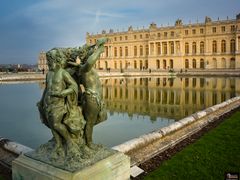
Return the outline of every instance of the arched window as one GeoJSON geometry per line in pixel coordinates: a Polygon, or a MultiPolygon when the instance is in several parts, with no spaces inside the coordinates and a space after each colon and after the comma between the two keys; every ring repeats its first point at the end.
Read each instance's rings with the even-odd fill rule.
{"type": "Polygon", "coordinates": [[[201,59],[200,62],[200,68],[202,69],[206,68],[205,67],[204,59],[201,59]]]}
{"type": "Polygon", "coordinates": [[[108,48],[109,47],[105,46],[105,56],[108,57],[108,48]]]}
{"type": "Polygon", "coordinates": [[[122,51],[122,47],[119,48],[120,53],[120,57],[124,56],[123,55],[122,51]]]}
{"type": "Polygon", "coordinates": [[[125,61],[125,69],[129,68],[128,67],[128,63],[129,62],[125,61]]]}
{"type": "Polygon", "coordinates": [[[159,58],[156,62],[156,65],[157,69],[160,69],[160,62],[159,58]]]}
{"type": "Polygon", "coordinates": [[[233,38],[230,43],[230,49],[231,53],[234,53],[236,49],[235,44],[235,40],[233,38]]]}
{"type": "Polygon", "coordinates": [[[143,64],[141,59],[140,61],[140,68],[141,70],[143,68],[143,64]]]}
{"type": "Polygon", "coordinates": [[[212,51],[213,53],[217,53],[217,42],[214,40],[212,43],[212,51]]]}
{"type": "Polygon", "coordinates": [[[189,54],[189,43],[185,43],[185,54],[189,54]]]}
{"type": "Polygon", "coordinates": [[[235,58],[231,58],[230,63],[230,68],[233,69],[235,68],[235,58]]]}
{"type": "Polygon", "coordinates": [[[114,68],[117,69],[117,63],[118,62],[114,61],[114,68]]]}
{"type": "Polygon", "coordinates": [[[196,59],[193,59],[192,64],[193,68],[195,69],[197,67],[196,63],[196,59]]]}
{"type": "Polygon", "coordinates": [[[192,45],[192,54],[196,54],[197,50],[196,46],[196,42],[193,42],[192,45]]]}
{"type": "Polygon", "coordinates": [[[226,62],[225,58],[222,58],[221,62],[221,66],[222,68],[226,68],[226,62]]]}
{"type": "Polygon", "coordinates": [[[120,69],[122,69],[122,61],[120,61],[120,69]]]}
{"type": "Polygon", "coordinates": [[[114,56],[117,57],[117,47],[114,47],[114,56]]]}
{"type": "Polygon", "coordinates": [[[163,44],[163,54],[166,55],[167,53],[167,43],[165,41],[163,44]]]}
{"type": "Polygon", "coordinates": [[[125,50],[125,56],[128,56],[128,47],[126,45],[125,50]]]}
{"type": "Polygon", "coordinates": [[[173,69],[173,60],[171,58],[170,63],[170,68],[173,69]]]}
{"type": "Polygon", "coordinates": [[[163,69],[166,69],[167,63],[166,65],[166,60],[164,58],[163,63],[163,69]]]}
{"type": "Polygon", "coordinates": [[[221,52],[224,53],[226,52],[226,42],[227,41],[223,40],[221,42],[221,52]]]}
{"type": "Polygon", "coordinates": [[[140,45],[140,56],[143,56],[143,47],[144,46],[140,45]]]}
{"type": "Polygon", "coordinates": [[[160,55],[161,53],[161,45],[159,41],[157,44],[157,55],[160,55]]]}
{"type": "Polygon", "coordinates": [[[170,54],[174,54],[174,42],[170,42],[170,54]]]}
{"type": "Polygon", "coordinates": [[[109,62],[105,61],[105,69],[109,68],[108,67],[108,63],[109,62]]]}
{"type": "Polygon", "coordinates": [[[213,58],[213,68],[217,68],[217,62],[216,58],[213,58]]]}
{"type": "Polygon", "coordinates": [[[137,56],[137,46],[134,46],[134,56],[137,56]]]}
{"type": "Polygon", "coordinates": [[[185,59],[185,69],[188,69],[189,67],[189,60],[187,59],[185,59]]]}
{"type": "Polygon", "coordinates": [[[137,69],[137,62],[138,61],[134,60],[134,69],[137,69]]]}
{"type": "Polygon", "coordinates": [[[145,60],[145,69],[148,69],[148,60],[145,60]]]}
{"type": "Polygon", "coordinates": [[[200,53],[202,54],[206,51],[203,49],[205,49],[203,40],[201,43],[200,41],[200,53]]]}
{"type": "Polygon", "coordinates": [[[147,55],[149,55],[149,46],[147,45],[145,46],[146,54],[147,55]]]}

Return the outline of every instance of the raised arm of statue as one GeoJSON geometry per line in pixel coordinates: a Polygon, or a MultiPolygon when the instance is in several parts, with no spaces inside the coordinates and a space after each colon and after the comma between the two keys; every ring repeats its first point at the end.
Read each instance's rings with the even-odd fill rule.
{"type": "Polygon", "coordinates": [[[104,43],[109,39],[105,38],[101,38],[99,39],[98,39],[96,44],[95,46],[95,50],[92,55],[89,56],[87,60],[80,68],[81,68],[80,71],[83,72],[87,72],[91,70],[91,69],[99,58],[101,53],[104,52],[104,43]]]}

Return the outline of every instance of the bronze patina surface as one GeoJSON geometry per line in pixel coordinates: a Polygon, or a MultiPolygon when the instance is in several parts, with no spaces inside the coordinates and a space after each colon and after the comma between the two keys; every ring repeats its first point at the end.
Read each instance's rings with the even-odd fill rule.
{"type": "Polygon", "coordinates": [[[101,145],[94,144],[92,140],[93,126],[107,119],[107,115],[102,97],[102,88],[98,74],[94,68],[95,63],[99,59],[100,55],[104,50],[104,44],[107,40],[105,37],[97,40],[96,44],[92,45],[84,45],[83,47],[71,48],[54,48],[46,53],[49,70],[46,76],[46,86],[41,99],[37,104],[42,122],[51,130],[53,137],[48,143],[42,145],[33,152],[26,154],[27,156],[63,169],[71,171],[77,170],[92,164],[114,153],[114,151],[106,148],[101,145]],[[75,62],[78,57],[81,63],[79,64],[75,62]]]}

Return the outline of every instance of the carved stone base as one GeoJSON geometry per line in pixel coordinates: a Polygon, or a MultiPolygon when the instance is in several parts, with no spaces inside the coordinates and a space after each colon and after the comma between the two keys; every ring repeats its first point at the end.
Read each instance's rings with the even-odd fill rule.
{"type": "Polygon", "coordinates": [[[98,180],[102,179],[107,180],[121,180],[130,179],[130,158],[122,153],[118,152],[90,166],[84,168],[78,171],[72,172],[60,169],[50,165],[33,159],[23,155],[20,155],[17,159],[12,162],[12,176],[13,180],[44,180],[50,180],[54,179],[59,180],[79,180],[77,179],[86,180],[90,179],[93,180],[98,180]]]}

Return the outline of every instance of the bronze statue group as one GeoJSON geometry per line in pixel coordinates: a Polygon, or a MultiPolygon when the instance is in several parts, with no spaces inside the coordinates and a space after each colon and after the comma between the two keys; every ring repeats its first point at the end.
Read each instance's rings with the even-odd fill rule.
{"type": "Polygon", "coordinates": [[[102,97],[102,89],[100,80],[94,66],[100,55],[104,50],[104,43],[108,40],[105,38],[101,38],[93,45],[85,45],[81,47],[73,48],[54,48],[46,53],[49,70],[46,76],[46,86],[41,99],[37,104],[42,122],[51,130],[53,137],[50,141],[52,145],[52,148],[49,157],[56,160],[60,157],[63,157],[71,155],[71,157],[79,153],[84,148],[85,150],[81,158],[85,157],[87,153],[86,148],[90,151],[93,149],[97,149],[98,146],[94,144],[92,139],[93,131],[93,126],[107,119],[107,115],[102,97]],[[76,63],[76,58],[80,58],[80,64],[76,63]]]}

